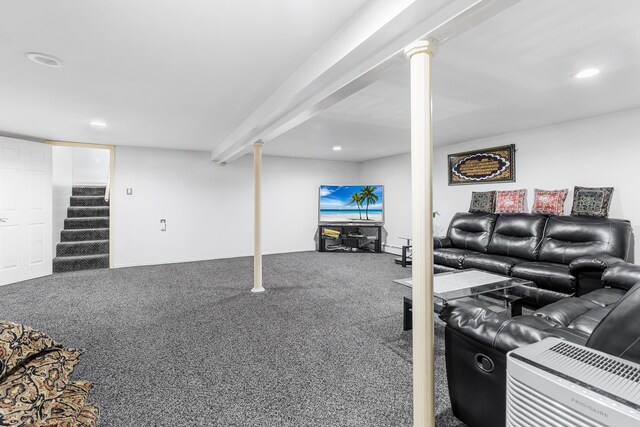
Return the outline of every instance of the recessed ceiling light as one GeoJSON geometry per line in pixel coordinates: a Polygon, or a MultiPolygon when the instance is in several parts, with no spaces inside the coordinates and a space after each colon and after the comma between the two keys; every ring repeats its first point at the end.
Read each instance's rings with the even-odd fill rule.
{"type": "Polygon", "coordinates": [[[337,145],[335,146],[333,146],[333,151],[341,151],[342,149],[342,147],[337,145]]]}
{"type": "Polygon", "coordinates": [[[578,79],[582,79],[594,76],[600,73],[600,70],[596,68],[588,68],[590,69],[586,69],[582,70],[574,75],[574,77],[578,79]]]}
{"type": "Polygon", "coordinates": [[[29,52],[25,54],[28,59],[35,63],[49,67],[56,68],[61,68],[65,66],[64,62],[60,59],[51,55],[46,54],[42,53],[33,52],[29,52]]]}
{"type": "Polygon", "coordinates": [[[96,119],[90,121],[90,125],[95,128],[103,129],[107,127],[107,123],[102,120],[98,120],[96,119]]]}

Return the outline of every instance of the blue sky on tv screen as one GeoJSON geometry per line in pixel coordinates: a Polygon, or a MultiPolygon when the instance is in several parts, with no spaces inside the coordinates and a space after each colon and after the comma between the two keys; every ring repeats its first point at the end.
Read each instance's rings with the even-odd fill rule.
{"type": "MultiPolygon", "coordinates": [[[[347,204],[351,201],[353,193],[360,193],[364,186],[320,186],[320,210],[350,210],[357,209],[356,204],[347,204]]],[[[378,197],[378,201],[374,204],[369,205],[369,210],[383,210],[383,186],[371,186],[376,188],[375,193],[378,197]]],[[[366,206],[366,201],[363,206],[366,206]]]]}

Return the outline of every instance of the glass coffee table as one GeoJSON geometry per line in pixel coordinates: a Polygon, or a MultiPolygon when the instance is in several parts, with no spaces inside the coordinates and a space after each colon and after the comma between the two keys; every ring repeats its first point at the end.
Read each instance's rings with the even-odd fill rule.
{"type": "MultiPolygon", "coordinates": [[[[535,287],[534,283],[528,280],[510,277],[475,269],[464,270],[437,274],[434,278],[434,312],[439,313],[452,301],[464,298],[485,298],[508,306],[512,317],[522,315],[523,299],[530,294],[535,287]]],[[[412,297],[404,297],[404,330],[412,329],[412,297]]],[[[394,280],[394,282],[405,286],[412,287],[411,278],[394,280]]]]}

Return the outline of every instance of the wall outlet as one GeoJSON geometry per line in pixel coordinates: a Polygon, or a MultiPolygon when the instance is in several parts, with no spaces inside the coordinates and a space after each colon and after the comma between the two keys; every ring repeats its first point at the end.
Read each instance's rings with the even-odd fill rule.
{"type": "Polygon", "coordinates": [[[132,195],[133,189],[131,188],[126,188],[126,195],[132,195]]]}

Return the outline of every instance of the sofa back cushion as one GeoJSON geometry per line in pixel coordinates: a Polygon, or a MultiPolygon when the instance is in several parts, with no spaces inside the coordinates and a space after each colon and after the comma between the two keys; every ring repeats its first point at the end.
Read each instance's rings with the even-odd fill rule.
{"type": "Polygon", "coordinates": [[[625,295],[596,327],[592,333],[586,345],[591,348],[638,363],[640,363],[640,330],[638,327],[638,312],[640,309],[640,282],[631,288],[625,295]]]}
{"type": "Polygon", "coordinates": [[[458,213],[453,217],[448,230],[447,235],[451,240],[453,247],[467,249],[485,253],[489,244],[496,220],[497,215],[485,213],[462,213],[458,213]]]}
{"type": "Polygon", "coordinates": [[[546,215],[536,214],[519,213],[517,214],[502,214],[497,218],[492,237],[488,249],[488,253],[517,257],[530,260],[536,260],[545,225],[548,217],[546,215]]]}
{"type": "Polygon", "coordinates": [[[602,286],[620,289],[627,291],[635,285],[640,282],[640,265],[619,262],[609,266],[602,275],[602,286]]]}
{"type": "Polygon", "coordinates": [[[538,259],[541,261],[568,264],[576,258],[599,254],[606,254],[620,258],[624,260],[629,260],[629,254],[632,235],[632,229],[629,221],[613,219],[563,216],[553,216],[548,219],[541,245],[538,259]]]}

